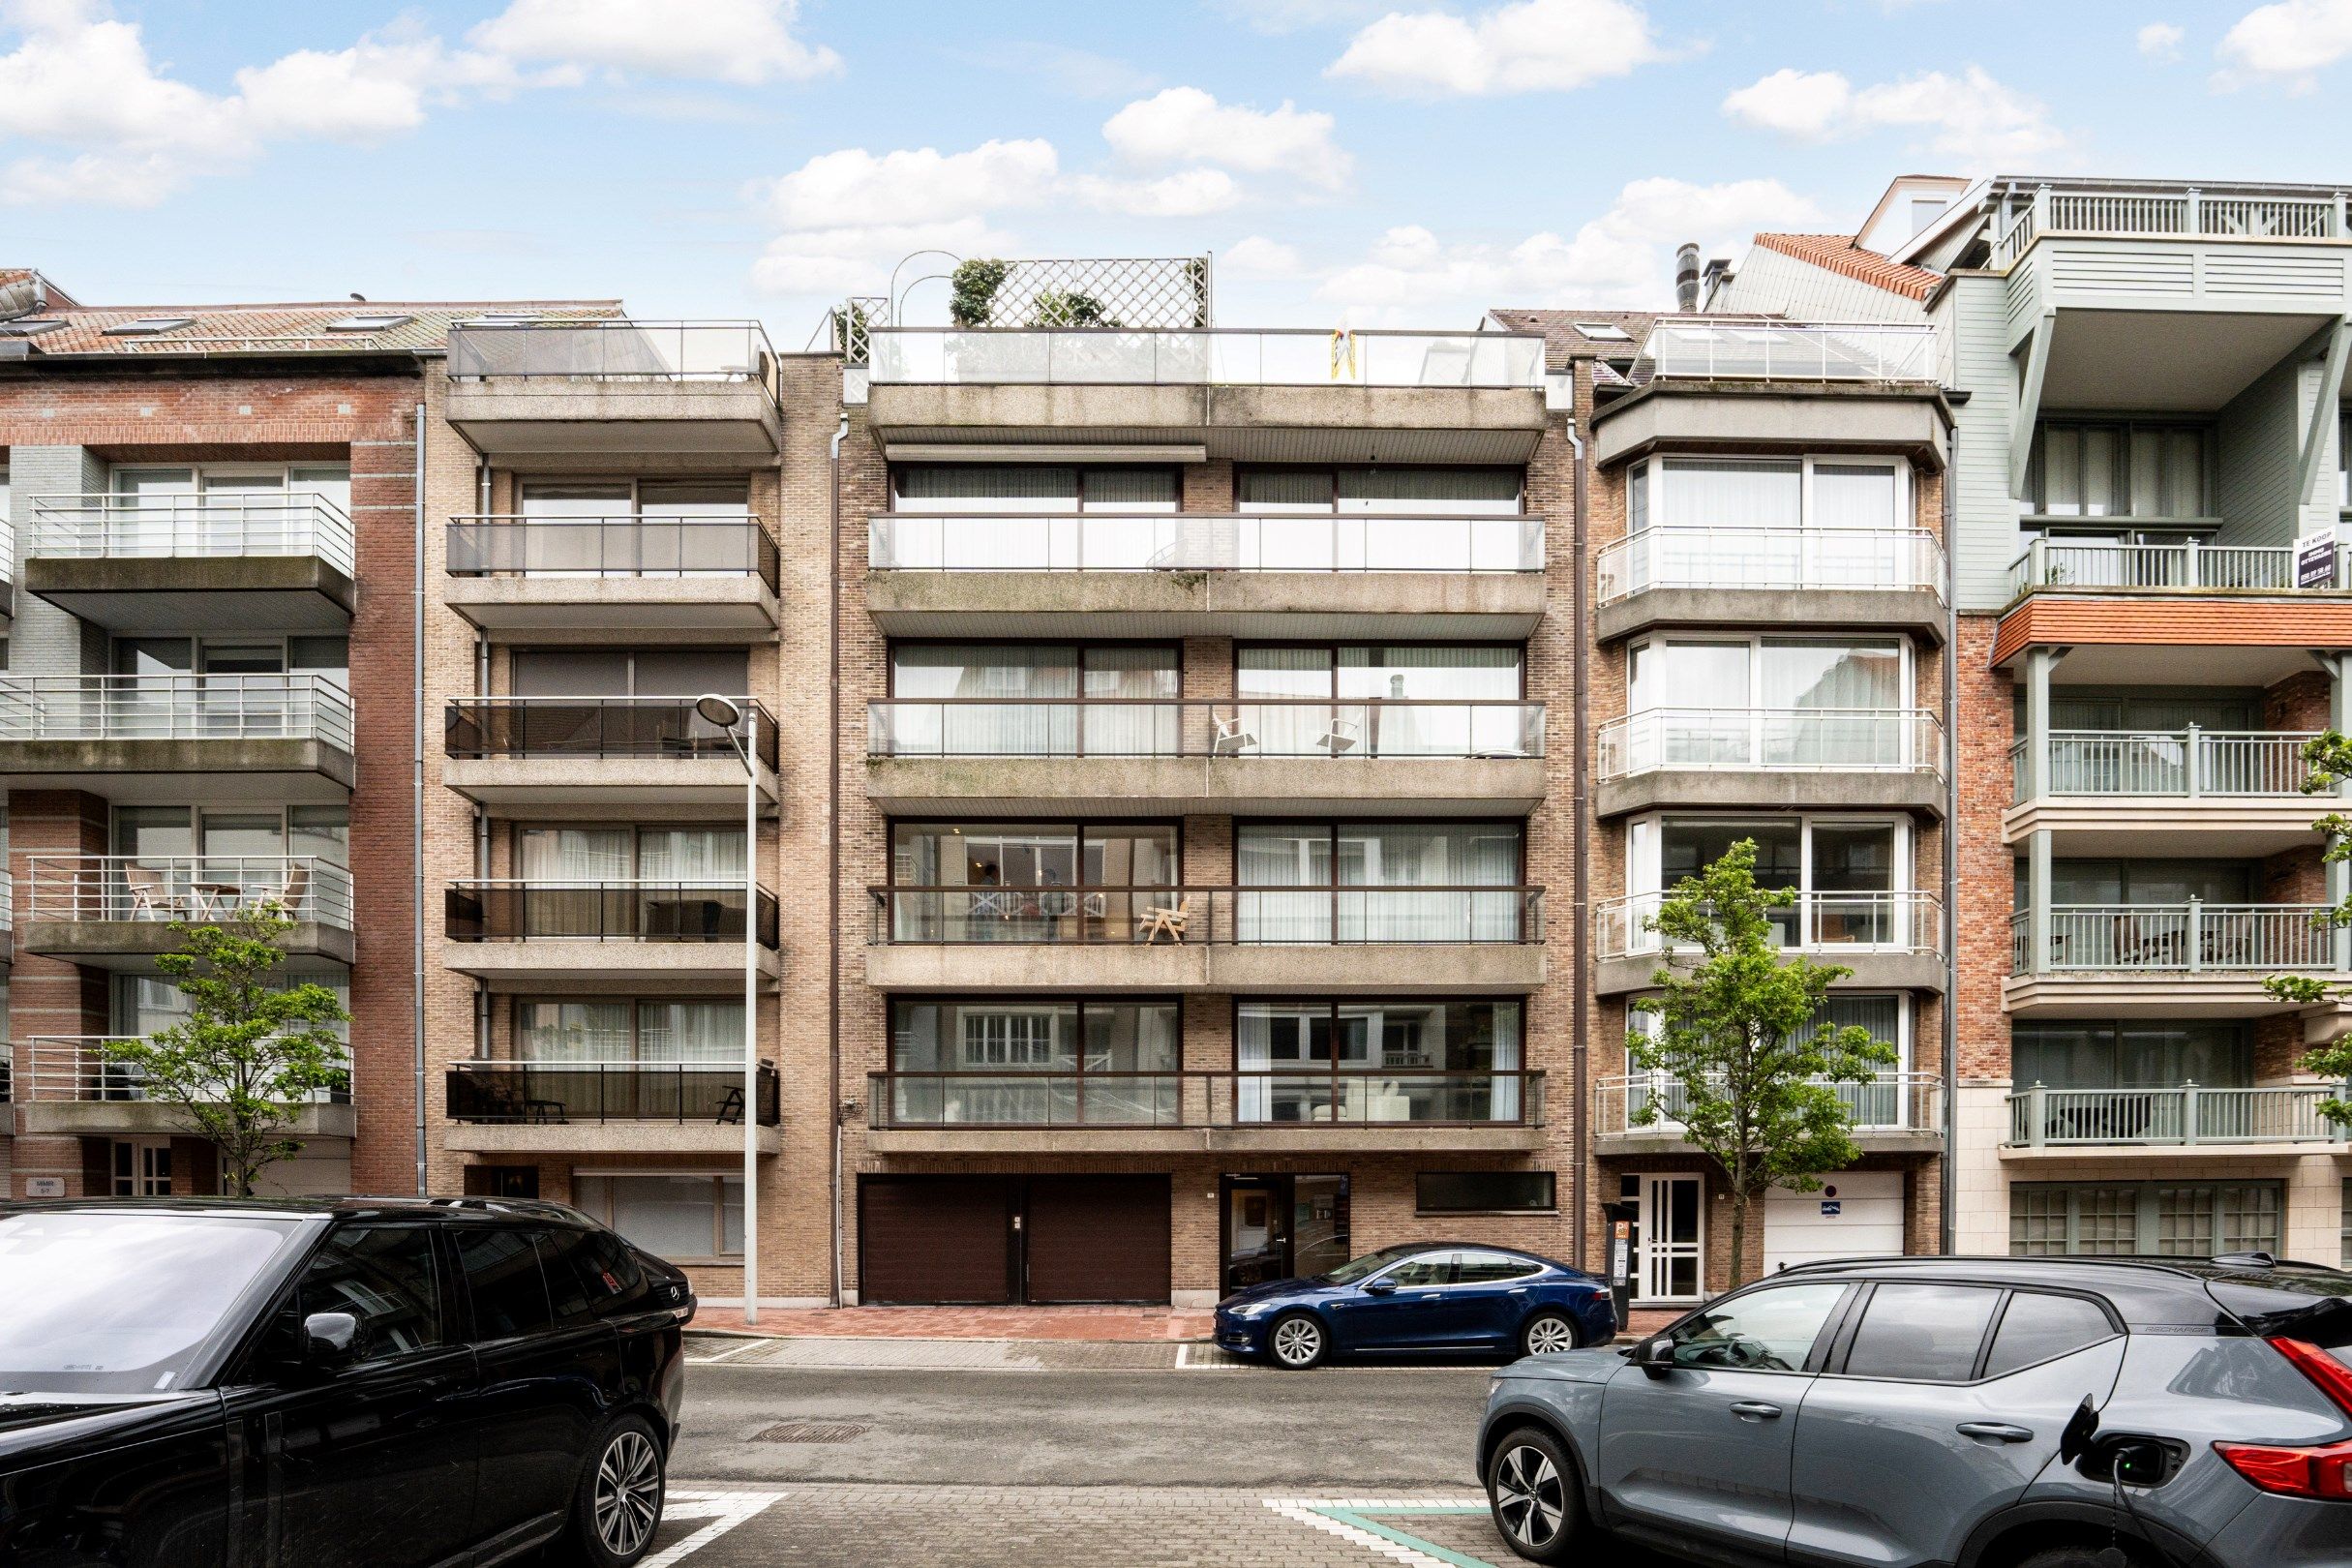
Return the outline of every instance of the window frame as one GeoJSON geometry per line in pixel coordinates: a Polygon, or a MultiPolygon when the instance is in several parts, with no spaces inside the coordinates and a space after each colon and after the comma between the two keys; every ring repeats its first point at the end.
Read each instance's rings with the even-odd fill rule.
{"type": "Polygon", "coordinates": [[[1849,1305],[1820,1374],[1856,1382],[1905,1384],[1914,1383],[1937,1387],[1975,1387],[2019,1374],[2128,1333],[2114,1305],[2095,1292],[2063,1286],[2018,1285],[2008,1282],[1973,1278],[1904,1278],[1862,1281],[1862,1290],[1849,1305]],[[1854,1342],[1872,1301],[1881,1285],[1936,1286],[1993,1290],[1999,1295],[1978,1343],[1970,1376],[1959,1380],[1847,1372],[1854,1342]],[[2012,1300],[2019,1295],[2054,1296],[2086,1301],[2100,1310],[2111,1327],[2109,1336],[1998,1374],[1988,1374],[1989,1357],[2012,1300]]]}
{"type": "MultiPolygon", "coordinates": [[[[890,996],[885,1021],[884,1058],[887,1071],[893,1075],[932,1072],[950,1076],[994,1070],[992,1066],[966,1064],[930,1070],[899,1068],[896,1055],[902,1010],[925,1006],[943,1009],[979,1008],[1001,1010],[1068,1007],[1074,1009],[1075,1066],[1066,1070],[1048,1066],[1036,1070],[1040,1077],[1129,1076],[1113,1069],[1091,1067],[1086,1046],[1088,1014],[1124,1007],[1161,1007],[1174,1010],[1176,1061],[1172,1068],[1146,1070],[1147,1075],[1181,1073],[1185,1069],[1185,1010],[1181,994],[1120,996],[1016,996],[987,993],[954,993],[890,996]]],[[[960,1036],[953,1043],[960,1047],[960,1036]]]]}
{"type": "Polygon", "coordinates": [[[2271,1251],[2283,1250],[2287,1225],[2286,1189],[2283,1179],[2256,1178],[2013,1182],[2009,1185],[2010,1256],[2112,1256],[2194,1257],[2209,1253],[2168,1253],[2162,1251],[2162,1193],[2169,1190],[2196,1191],[2210,1207],[2214,1232],[2213,1251],[2228,1248],[2224,1227],[2227,1195],[2233,1191],[2266,1190],[2274,1196],[2278,1234],[2271,1241],[2271,1251]],[[2094,1191],[2128,1191],[2134,1199],[2132,1245],[2120,1251],[2082,1251],[2074,1246],[2080,1230],[2080,1196],[2094,1191]],[[2018,1251],[2019,1205],[2029,1192],[2066,1194],[2064,1251],[2018,1251]]]}
{"type": "Polygon", "coordinates": [[[1414,1172],[1416,1217],[1449,1217],[1499,1215],[1554,1215],[1558,1213],[1558,1173],[1554,1168],[1524,1170],[1471,1170],[1419,1169],[1414,1172]],[[1432,1176],[1443,1178],[1542,1177],[1550,1190],[1550,1201],[1543,1207],[1445,1206],[1432,1207],[1427,1200],[1423,1183],[1432,1176]]]}
{"type": "Polygon", "coordinates": [[[1895,455],[1872,453],[1807,452],[1800,454],[1760,450],[1726,451],[1654,453],[1628,466],[1627,537],[1661,528],[1729,528],[1718,519],[1694,518],[1686,522],[1674,517],[1671,470],[1674,463],[1769,463],[1795,467],[1799,481],[1798,521],[1790,528],[1802,532],[1855,533],[1921,530],[1916,514],[1915,487],[1909,459],[1895,455]],[[1818,523],[1815,494],[1817,467],[1888,468],[1895,480],[1890,522],[1870,528],[1827,529],[1818,523]],[[1643,489],[1642,527],[1634,528],[1630,490],[1637,484],[1643,489]]]}
{"type": "Polygon", "coordinates": [[[1814,888],[1813,833],[1817,825],[1831,828],[1891,828],[1893,885],[1886,890],[1890,895],[1916,892],[1916,839],[1910,817],[1901,813],[1819,811],[1716,814],[1698,812],[1662,811],[1643,813],[1628,819],[1624,828],[1625,894],[1633,898],[1666,893],[1663,872],[1663,837],[1667,825],[1704,823],[1729,828],[1784,826],[1794,819],[1798,827],[1799,879],[1795,886],[1802,896],[1824,890],[1814,888]]]}
{"type": "Polygon", "coordinates": [[[607,1180],[637,1178],[700,1178],[710,1183],[711,1206],[711,1239],[714,1250],[708,1253],[661,1259],[675,1266],[743,1267],[745,1255],[742,1251],[723,1251],[727,1215],[724,1194],[728,1183],[741,1188],[742,1174],[739,1171],[685,1167],[576,1167],[568,1174],[573,1206],[640,1251],[650,1251],[629,1240],[616,1222],[610,1202],[600,1214],[584,1202],[578,1187],[583,1177],[607,1180]]]}
{"type": "MultiPolygon", "coordinates": [[[[1018,829],[1071,829],[1076,879],[1085,876],[1088,829],[1167,829],[1173,832],[1172,876],[1164,890],[1181,890],[1185,884],[1185,834],[1182,817],[1072,819],[1069,818],[960,818],[893,816],[884,819],[885,887],[920,890],[932,885],[900,882],[898,876],[897,832],[902,828],[915,829],[978,826],[1018,829]]],[[[1062,892],[1117,887],[1075,880],[1066,885],[986,884],[958,885],[948,890],[981,892],[993,890],[1048,890],[1062,892]]],[[[1154,887],[1140,890],[1161,890],[1154,887]]]]}
{"type": "Polygon", "coordinates": [[[1658,630],[1626,641],[1621,664],[1626,718],[1648,712],[1685,709],[1702,711],[1762,711],[1764,648],[1775,643],[1848,643],[1857,646],[1894,643],[1898,655],[1898,702],[1893,709],[1873,711],[1911,711],[1919,709],[1915,645],[1908,633],[1827,633],[1816,636],[1789,630],[1748,632],[1658,630]],[[1671,703],[1644,708],[1635,707],[1637,657],[1671,646],[1742,646],[1748,649],[1748,688],[1742,701],[1732,704],[1690,705],[1671,703]]]}
{"type": "Polygon", "coordinates": [[[1407,463],[1306,463],[1253,462],[1234,464],[1231,500],[1236,516],[1311,516],[1325,515],[1468,517],[1528,516],[1529,482],[1525,464],[1407,463]],[[1448,512],[1438,506],[1419,506],[1389,513],[1342,513],[1339,505],[1339,477],[1342,471],[1452,472],[1469,469],[1492,469],[1514,473],[1520,481],[1517,512],[1448,512]],[[1241,497],[1243,475],[1256,473],[1326,473],[1331,479],[1334,499],[1329,511],[1317,512],[1295,509],[1265,513],[1252,512],[1241,497]]]}
{"type": "Polygon", "coordinates": [[[2211,420],[2134,416],[2107,418],[2060,415],[2035,420],[2022,494],[2018,501],[2020,525],[2027,533],[2096,533],[2150,527],[2168,537],[2211,533],[2224,522],[2218,514],[2217,425],[2211,420]],[[2055,513],[2048,510],[2046,433],[2054,429],[2073,432],[2103,431],[2116,435],[2114,467],[2110,477],[2126,510],[2097,514],[2055,513]],[[2130,511],[2131,449],[2134,437],[2144,431],[2161,435],[2190,431],[2199,437],[2199,512],[2186,516],[2161,513],[2142,515],[2130,511]]]}
{"type": "Polygon", "coordinates": [[[1526,642],[1504,639],[1466,639],[1428,638],[1369,640],[1358,638],[1334,640],[1250,638],[1234,640],[1231,649],[1231,672],[1234,695],[1222,701],[1247,704],[1284,702],[1360,704],[1380,702],[1390,699],[1341,697],[1338,693],[1341,671],[1340,654],[1344,648],[1431,648],[1474,649],[1506,648],[1516,653],[1516,695],[1508,698],[1467,698],[1403,699],[1408,702],[1473,704],[1485,702],[1527,702],[1528,661],[1526,642]],[[1277,695],[1242,693],[1242,655],[1246,650],[1292,649],[1310,648],[1327,651],[1331,657],[1326,694],[1294,698],[1277,695]]]}
{"type": "Polygon", "coordinates": [[[1075,650],[1080,688],[1088,672],[1087,651],[1100,648],[1158,648],[1172,655],[1171,667],[1176,677],[1175,696],[1087,699],[1082,690],[1068,698],[1015,698],[997,696],[907,698],[903,700],[931,703],[1016,703],[1023,702],[1082,704],[1093,702],[1131,705],[1183,701],[1187,684],[1183,642],[1161,638],[1100,638],[1067,639],[1009,637],[908,637],[888,639],[884,651],[884,699],[899,701],[897,653],[903,648],[1069,648],[1075,650]]]}
{"type": "MultiPolygon", "coordinates": [[[[556,1068],[588,1065],[588,1061],[523,1055],[526,1031],[522,1016],[524,1008],[536,1005],[597,1002],[623,1004],[628,1010],[629,1055],[624,1062],[629,1066],[666,1068],[699,1064],[646,1059],[643,1054],[643,1010],[647,1005],[671,1006],[683,1004],[741,1007],[738,997],[706,993],[685,993],[667,995],[583,995],[579,993],[542,993],[521,992],[505,997],[505,1033],[510,1061],[556,1068]]],[[[619,1064],[613,1059],[598,1058],[595,1062],[619,1064]]]]}
{"type": "Polygon", "coordinates": [[[989,467],[1070,468],[1075,475],[1074,493],[1068,508],[1047,504],[1008,509],[982,508],[1010,516],[1111,516],[1164,517],[1184,514],[1184,465],[1153,462],[1126,463],[1081,461],[1016,465],[960,463],[929,460],[890,463],[888,482],[889,510],[894,515],[955,516],[965,510],[954,505],[907,507],[903,503],[902,476],[911,471],[984,467],[989,467]],[[1091,506],[1087,495],[1088,473],[1113,469],[1158,472],[1170,476],[1174,499],[1167,510],[1106,505],[1091,506]]]}

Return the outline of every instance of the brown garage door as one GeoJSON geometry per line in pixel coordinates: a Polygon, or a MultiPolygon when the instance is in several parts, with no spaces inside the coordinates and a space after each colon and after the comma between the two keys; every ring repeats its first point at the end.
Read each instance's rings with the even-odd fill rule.
{"type": "Polygon", "coordinates": [[[1027,1295],[1032,1303],[1128,1302],[1166,1303],[1170,1298],[1170,1183],[1166,1176],[1033,1176],[1028,1179],[1027,1248],[1027,1295]]]}
{"type": "Polygon", "coordinates": [[[1017,1181],[988,1177],[866,1177],[860,1185],[860,1301],[881,1304],[972,1303],[1002,1304],[1010,1302],[1010,1255],[1012,1206],[1017,1194],[1017,1181]]]}

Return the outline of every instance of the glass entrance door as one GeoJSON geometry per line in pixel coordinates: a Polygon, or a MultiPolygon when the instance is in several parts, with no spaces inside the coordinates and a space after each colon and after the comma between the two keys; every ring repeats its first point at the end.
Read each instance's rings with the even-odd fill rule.
{"type": "Polygon", "coordinates": [[[1704,1245],[1703,1231],[1704,1179],[1697,1175],[1644,1175],[1643,1181],[1635,1278],[1635,1300],[1640,1303],[1696,1301],[1703,1295],[1704,1245]]]}
{"type": "Polygon", "coordinates": [[[1228,1294],[1260,1283],[1325,1273],[1346,1261],[1350,1255],[1348,1218],[1348,1177],[1301,1175],[1254,1177],[1229,1176],[1222,1179],[1223,1291],[1228,1294]]]}

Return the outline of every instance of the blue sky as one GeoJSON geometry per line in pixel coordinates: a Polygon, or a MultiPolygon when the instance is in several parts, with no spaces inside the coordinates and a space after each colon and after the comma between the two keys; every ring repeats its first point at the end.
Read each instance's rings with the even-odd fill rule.
{"type": "MultiPolygon", "coordinates": [[[[782,347],[803,343],[828,298],[882,290],[897,258],[925,244],[966,255],[1217,255],[1220,321],[1455,325],[1489,304],[1657,304],[1677,239],[1722,250],[1756,228],[1850,226],[1896,172],[2047,171],[2315,181],[2352,180],[2352,0],[2207,3],[1973,0],[1816,0],[1707,5],[1662,0],[1133,0],[1122,5],[911,0],[442,0],[402,8],[396,0],[0,0],[0,264],[33,264],[92,302],[620,296],[643,317],[761,317],[782,347]]],[[[908,315],[937,317],[941,288],[917,288],[908,315]]]]}

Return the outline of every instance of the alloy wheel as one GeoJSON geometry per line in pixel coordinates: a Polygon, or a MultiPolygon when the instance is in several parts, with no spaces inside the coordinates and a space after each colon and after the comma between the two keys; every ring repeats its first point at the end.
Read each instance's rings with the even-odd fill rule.
{"type": "Polygon", "coordinates": [[[1524,1334],[1525,1350],[1533,1356],[1577,1349],[1577,1335],[1566,1319],[1547,1313],[1528,1324],[1524,1334]]]}
{"type": "Polygon", "coordinates": [[[1312,1364],[1321,1352],[1322,1332],[1312,1320],[1295,1316],[1278,1325],[1273,1336],[1274,1354],[1288,1367],[1303,1367],[1312,1364]]]}
{"type": "Polygon", "coordinates": [[[607,1447],[599,1464],[593,1493],[594,1519],[600,1541],[609,1553],[625,1559],[642,1550],[659,1520],[662,1477],[652,1442],[641,1432],[629,1429],[618,1433],[607,1447]]]}
{"type": "Polygon", "coordinates": [[[1549,1455],[1530,1445],[1521,1444],[1507,1450],[1495,1470],[1495,1510],[1506,1531],[1523,1546],[1539,1551],[1549,1547],[1558,1536],[1565,1519],[1566,1499],[1558,1469],[1549,1455]]]}

